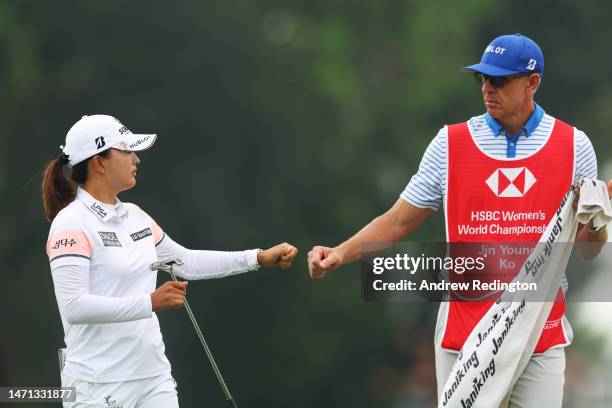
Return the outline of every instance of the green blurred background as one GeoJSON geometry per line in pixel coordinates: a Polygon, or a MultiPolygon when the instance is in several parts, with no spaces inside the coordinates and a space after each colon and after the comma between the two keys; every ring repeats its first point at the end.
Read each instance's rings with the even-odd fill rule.
{"type": "MultiPolygon", "coordinates": [[[[612,5],[605,1],[398,1],[394,0],[306,1],[151,1],[145,2],[0,0],[0,247],[3,273],[0,320],[0,385],[58,385],[56,349],[63,345],[63,334],[44,247],[48,230],[39,199],[42,167],[58,154],[68,128],[84,114],[104,113],[116,116],[133,131],[159,133],[155,148],[143,153],[138,186],[120,197],[139,204],[178,242],[191,248],[232,250],[265,247],[287,240],[302,250],[291,271],[264,270],[226,279],[192,282],[189,299],[237,402],[243,407],[424,407],[436,405],[432,338],[437,304],[367,304],[361,301],[359,265],[347,266],[319,281],[309,280],[305,255],[314,244],[335,245],[391,206],[416,170],[424,150],[440,127],[483,113],[480,89],[470,76],[457,68],[478,61],[487,43],[497,35],[520,32],[537,40],[545,54],[545,77],[536,99],[548,113],[572,123],[590,136],[599,158],[600,178],[610,178],[612,107],[612,5]]],[[[225,407],[222,395],[184,311],[164,311],[159,316],[182,407],[225,407]]],[[[609,344],[603,335],[569,311],[577,340],[568,350],[566,406],[612,406],[609,344]]],[[[435,214],[408,240],[444,240],[443,214],[435,214]]]]}

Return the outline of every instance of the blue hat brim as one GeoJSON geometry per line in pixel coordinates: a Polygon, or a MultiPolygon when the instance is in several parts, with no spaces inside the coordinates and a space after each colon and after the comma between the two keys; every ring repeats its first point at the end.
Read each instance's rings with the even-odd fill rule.
{"type": "Polygon", "coordinates": [[[468,71],[479,72],[486,75],[493,76],[507,76],[512,75],[521,74],[522,72],[502,68],[488,64],[484,63],[480,63],[461,68],[464,71],[468,71]]]}

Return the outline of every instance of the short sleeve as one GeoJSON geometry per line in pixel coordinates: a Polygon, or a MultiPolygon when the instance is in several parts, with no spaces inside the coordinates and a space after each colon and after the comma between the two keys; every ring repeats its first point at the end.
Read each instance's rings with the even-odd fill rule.
{"type": "Polygon", "coordinates": [[[52,230],[46,245],[46,250],[52,270],[58,266],[71,265],[89,265],[93,249],[92,239],[81,229],[65,227],[60,227],[52,230]]]}
{"type": "Polygon", "coordinates": [[[594,180],[598,178],[597,161],[595,152],[591,142],[584,132],[583,132],[575,128],[575,171],[574,182],[586,178],[592,179],[594,180]]]}
{"type": "Polygon", "coordinates": [[[154,239],[155,246],[159,245],[163,240],[165,236],[164,232],[154,219],[147,214],[148,217],[150,222],[153,235],[154,239]]]}
{"type": "Polygon", "coordinates": [[[151,230],[154,240],[155,246],[159,245],[165,237],[165,234],[163,230],[151,216],[141,208],[135,204],[131,203],[129,205],[133,206],[139,211],[146,216],[149,221],[151,230]]]}
{"type": "Polygon", "coordinates": [[[422,158],[418,171],[412,178],[400,196],[404,200],[420,208],[430,208],[434,210],[438,209],[442,201],[444,194],[444,185],[446,176],[447,160],[446,150],[447,148],[447,128],[445,127],[439,131],[437,135],[428,146],[422,158]]]}

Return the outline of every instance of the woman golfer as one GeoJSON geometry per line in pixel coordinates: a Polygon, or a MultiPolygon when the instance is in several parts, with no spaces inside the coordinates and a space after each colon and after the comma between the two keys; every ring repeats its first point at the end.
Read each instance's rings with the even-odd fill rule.
{"type": "Polygon", "coordinates": [[[186,279],[218,278],[254,270],[260,266],[289,268],[297,252],[296,248],[286,243],[264,250],[228,252],[189,250],[176,243],[137,205],[120,201],[116,195],[135,186],[137,170],[140,161],[135,152],[149,148],[157,137],[152,134],[134,134],[113,117],[105,115],[83,116],[68,132],[62,154],[48,165],[44,175],[42,192],[45,214],[52,223],[46,249],[49,257],[55,291],[64,330],[67,352],[61,380],[63,387],[77,387],[77,402],[63,405],[74,407],[108,407],[178,408],[177,392],[155,312],[167,308],[179,308],[184,304],[187,282],[167,282],[156,289],[156,273],[150,271],[149,265],[159,259],[178,256],[185,264],[175,267],[175,273],[186,279]],[[64,164],[72,169],[70,181],[63,174],[64,164]]]}

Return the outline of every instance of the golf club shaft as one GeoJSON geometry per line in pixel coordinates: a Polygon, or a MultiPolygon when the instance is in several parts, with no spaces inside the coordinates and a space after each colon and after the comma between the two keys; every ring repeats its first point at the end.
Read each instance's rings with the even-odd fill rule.
{"type": "MultiPolygon", "coordinates": [[[[219,383],[225,396],[225,398],[230,404],[231,408],[238,408],[235,402],[231,396],[228,388],[213,357],[211,352],[206,342],[198,324],[194,315],[186,299],[184,300],[184,306],[188,314],[208,358],[217,377],[219,383]]],[[[178,281],[173,271],[170,269],[170,275],[174,281],[178,281]]]]}

